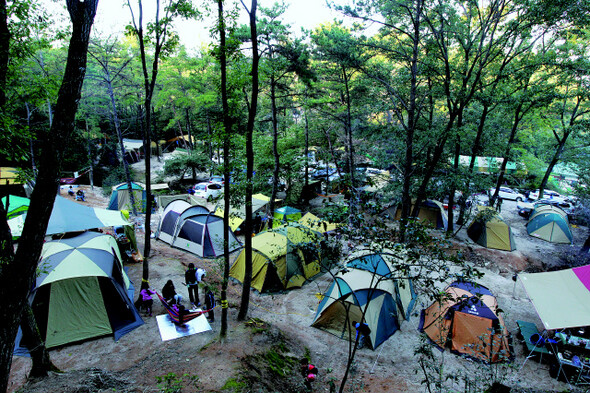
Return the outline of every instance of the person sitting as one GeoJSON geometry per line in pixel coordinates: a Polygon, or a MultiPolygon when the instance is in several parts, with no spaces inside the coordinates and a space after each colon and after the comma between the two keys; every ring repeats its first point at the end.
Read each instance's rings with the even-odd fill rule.
{"type": "Polygon", "coordinates": [[[182,300],[182,296],[181,295],[176,293],[174,285],[172,282],[172,280],[168,280],[164,286],[162,290],[162,297],[165,299],[167,303],[171,305],[175,304],[180,305],[180,304],[182,300]]]}
{"type": "Polygon", "coordinates": [[[85,195],[83,190],[79,189],[76,193],[76,200],[85,201],[85,195]]]}
{"type": "Polygon", "coordinates": [[[75,192],[74,192],[72,187],[70,184],[68,191],[68,195],[73,197],[75,196],[75,192]]]}
{"type": "Polygon", "coordinates": [[[150,289],[147,281],[143,281],[141,285],[140,298],[141,299],[140,306],[145,308],[145,311],[151,318],[152,314],[153,300],[152,295],[156,294],[156,292],[150,289]]]}

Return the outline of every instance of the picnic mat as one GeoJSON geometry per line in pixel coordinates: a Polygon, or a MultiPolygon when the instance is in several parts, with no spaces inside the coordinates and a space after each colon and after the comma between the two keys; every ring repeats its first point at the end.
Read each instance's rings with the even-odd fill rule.
{"type": "Polygon", "coordinates": [[[181,326],[174,324],[168,314],[157,315],[156,318],[162,341],[166,341],[212,330],[210,325],[205,316],[205,314],[193,319],[181,326]]]}

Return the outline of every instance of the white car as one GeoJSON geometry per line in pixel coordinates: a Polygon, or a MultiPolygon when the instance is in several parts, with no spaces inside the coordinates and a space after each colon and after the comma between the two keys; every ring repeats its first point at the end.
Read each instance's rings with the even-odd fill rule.
{"type": "Polygon", "coordinates": [[[207,200],[207,201],[211,201],[220,197],[223,193],[223,186],[218,183],[213,183],[204,182],[196,184],[193,188],[195,196],[203,198],[207,200]]]}
{"type": "MultiPolygon", "coordinates": [[[[526,197],[522,194],[508,187],[500,187],[498,195],[499,198],[518,201],[517,202],[526,200],[526,197]]],[[[490,196],[492,196],[493,195],[495,191],[495,187],[489,190],[490,196]]]]}
{"type": "MultiPolygon", "coordinates": [[[[558,198],[564,199],[560,194],[554,191],[545,189],[543,193],[543,198],[557,197],[558,198]]],[[[538,199],[539,195],[539,189],[536,190],[529,193],[529,199],[534,200],[538,199]]]]}

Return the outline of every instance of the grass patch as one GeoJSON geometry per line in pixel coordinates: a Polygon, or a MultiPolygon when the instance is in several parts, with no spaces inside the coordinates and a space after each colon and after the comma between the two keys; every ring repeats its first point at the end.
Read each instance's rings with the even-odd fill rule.
{"type": "Polygon", "coordinates": [[[228,390],[234,392],[240,392],[244,390],[247,386],[248,385],[244,382],[240,382],[235,378],[229,378],[221,389],[222,390],[228,390]]]}

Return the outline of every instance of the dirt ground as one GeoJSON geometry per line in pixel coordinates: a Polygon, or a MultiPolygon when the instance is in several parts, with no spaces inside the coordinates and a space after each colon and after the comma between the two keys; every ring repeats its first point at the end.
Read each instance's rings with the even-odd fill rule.
{"type": "MultiPolygon", "coordinates": [[[[328,287],[331,278],[326,274],[296,290],[270,295],[251,294],[249,313],[250,323],[238,322],[237,315],[241,294],[241,285],[229,284],[228,335],[223,341],[219,338],[221,311],[217,309],[212,331],[163,342],[160,337],[155,317],[144,317],[145,324],[115,342],[111,336],[50,350],[51,361],[63,372],[38,381],[26,381],[31,365],[30,358],[14,357],[10,380],[9,392],[152,392],[165,391],[156,378],[170,375],[170,386],[183,386],[182,392],[231,392],[240,379],[254,392],[287,392],[304,391],[302,382],[293,361],[308,354],[321,372],[313,387],[315,392],[329,392],[330,381],[340,381],[344,372],[348,353],[347,342],[310,326],[319,302],[318,295],[328,287]],[[287,361],[280,364],[282,378],[267,372],[270,350],[280,352],[287,361]]],[[[516,272],[542,270],[558,264],[562,253],[579,248],[587,236],[587,228],[573,227],[575,241],[573,246],[559,246],[530,237],[526,234],[525,220],[518,216],[515,202],[504,201],[502,215],[513,228],[518,251],[506,252],[485,249],[468,239],[463,228],[457,236],[457,244],[466,250],[467,257],[486,274],[479,282],[492,290],[505,314],[505,320],[511,332],[516,333],[516,319],[535,322],[540,329],[542,324],[521,285],[512,279],[516,272]]],[[[419,342],[418,317],[413,315],[410,321],[402,323],[401,329],[375,351],[364,349],[358,352],[346,391],[375,393],[380,392],[427,392],[414,352],[419,342]]],[[[459,375],[497,372],[502,374],[504,384],[522,391],[565,391],[573,388],[550,377],[548,371],[549,366],[528,358],[522,346],[514,336],[515,361],[510,367],[490,368],[458,357],[448,352],[435,352],[436,361],[444,361],[445,372],[459,375]]],[[[222,267],[215,261],[201,259],[152,238],[152,253],[150,259],[150,285],[159,291],[168,279],[175,281],[177,290],[188,300],[187,289],[181,284],[187,264],[192,262],[208,271],[208,281],[220,284],[222,267]]],[[[106,207],[107,199],[99,190],[83,186],[87,193],[87,205],[106,207]]],[[[129,264],[129,275],[137,287],[141,281],[142,264],[129,264]]],[[[165,312],[161,306],[156,303],[154,316],[165,312]]],[[[153,216],[152,227],[156,229],[159,215],[153,216]]],[[[427,304],[419,303],[414,310],[418,313],[427,304]]],[[[464,391],[464,386],[458,383],[453,390],[464,391]]],[[[144,235],[138,230],[138,238],[144,235]]]]}

